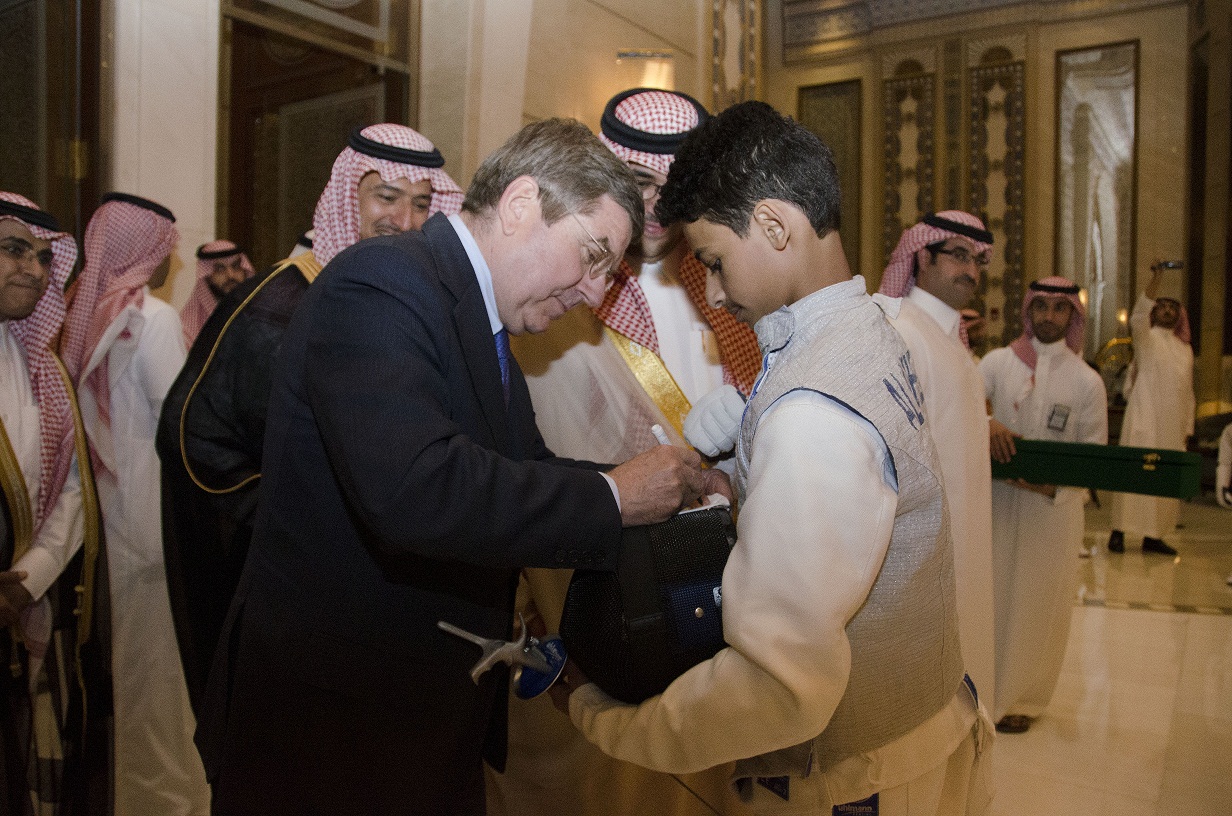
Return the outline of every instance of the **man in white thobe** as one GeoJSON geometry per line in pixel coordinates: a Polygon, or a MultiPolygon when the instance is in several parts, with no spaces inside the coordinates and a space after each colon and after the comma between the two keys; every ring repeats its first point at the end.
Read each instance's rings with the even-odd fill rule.
{"type": "MultiPolygon", "coordinates": [[[[682,93],[640,88],[623,92],[610,99],[602,118],[600,139],[633,170],[644,198],[645,227],[625,255],[600,308],[576,307],[540,334],[513,337],[511,345],[527,379],[539,427],[548,446],[558,455],[602,462],[621,462],[659,443],[650,429],[656,424],[678,445],[685,415],[698,399],[725,400],[737,416],[758,372],[761,358],[754,333],[726,312],[705,304],[705,269],[690,252],[680,226],[662,227],[653,213],[677,149],[689,131],[709,116],[699,103],[682,93]]],[[[615,814],[651,812],[664,816],[690,816],[712,813],[699,799],[729,815],[741,812],[726,791],[727,772],[719,771],[678,780],[609,758],[584,740],[544,699],[510,702],[510,752],[505,774],[488,774],[490,814],[615,814]]],[[[556,631],[572,572],[557,570],[527,570],[520,592],[521,609],[542,616],[547,631],[556,631]]]]}
{"type": "MultiPolygon", "coordinates": [[[[1127,446],[1183,451],[1194,429],[1195,405],[1193,386],[1193,354],[1187,313],[1178,300],[1158,296],[1165,267],[1157,261],[1151,268],[1153,275],[1131,312],[1130,325],[1133,341],[1134,359],[1126,387],[1127,404],[1120,434],[1120,443],[1127,446]]],[[[1172,556],[1178,552],[1163,540],[1176,529],[1179,512],[1179,499],[1114,493],[1111,502],[1112,529],[1107,545],[1112,553],[1124,552],[1125,532],[1142,537],[1142,551],[1172,556]]]]}
{"type": "Polygon", "coordinates": [[[991,473],[987,414],[983,385],[967,345],[959,310],[969,302],[989,262],[993,237],[978,218],[961,210],[931,214],[903,233],[884,273],[878,293],[903,300],[897,316],[891,321],[906,343],[923,390],[927,422],[940,459],[953,540],[960,638],[966,668],[990,711],[994,704],[993,586],[991,540],[991,473]]]}
{"type": "MultiPolygon", "coordinates": [[[[1022,733],[1047,707],[1059,676],[1070,624],[1078,576],[1069,557],[1083,540],[1086,489],[1033,484],[1018,480],[992,485],[993,519],[994,602],[996,615],[996,728],[1003,733],[1022,733]]],[[[1103,380],[1081,357],[1085,317],[1077,286],[1066,278],[1050,277],[1031,284],[1023,305],[1023,334],[1009,346],[989,352],[978,365],[994,415],[1012,434],[1032,439],[1099,444],[1107,442],[1107,399],[1103,380]]]]}
{"type": "Polygon", "coordinates": [[[111,651],[115,729],[115,808],[117,813],[201,814],[209,812],[209,791],[200,759],[192,742],[194,726],[170,612],[163,554],[160,501],[160,468],[153,441],[163,400],[186,358],[180,319],[173,307],[151,296],[149,290],[164,283],[178,234],[171,211],[153,201],[124,193],[110,193],[92,217],[85,232],[86,263],[76,285],[61,345],[67,368],[77,384],[104,520],[112,630],[111,651]]]}
{"type": "Polygon", "coordinates": [[[72,387],[50,347],[66,316],[63,290],[79,252],[74,238],[60,230],[55,218],[20,195],[0,191],[0,653],[9,665],[0,675],[0,812],[18,814],[48,811],[65,802],[65,774],[77,763],[83,723],[64,694],[77,696],[81,668],[76,661],[80,639],[88,634],[92,585],[84,579],[92,574],[98,543],[97,502],[88,466],[80,462],[86,443],[76,420],[72,387]],[[77,623],[65,624],[65,612],[75,601],[77,623]],[[74,560],[84,543],[84,558],[74,560]]]}

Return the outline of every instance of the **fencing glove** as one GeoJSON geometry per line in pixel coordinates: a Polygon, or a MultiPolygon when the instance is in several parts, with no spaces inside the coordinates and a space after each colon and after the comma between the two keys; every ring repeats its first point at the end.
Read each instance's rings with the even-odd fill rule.
{"type": "Polygon", "coordinates": [[[685,438],[697,451],[707,456],[716,456],[731,450],[734,446],[739,432],[744,408],[744,399],[732,385],[723,385],[707,393],[695,403],[685,419],[683,427],[685,438]]]}

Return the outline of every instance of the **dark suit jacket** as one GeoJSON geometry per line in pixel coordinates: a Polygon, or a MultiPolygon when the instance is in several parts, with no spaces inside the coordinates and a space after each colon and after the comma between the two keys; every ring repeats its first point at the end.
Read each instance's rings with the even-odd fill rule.
{"type": "Polygon", "coordinates": [[[309,290],[286,335],[276,370],[266,435],[262,491],[254,539],[214,666],[197,740],[214,783],[215,813],[340,813],[481,814],[484,804],[481,758],[503,767],[508,672],[494,670],[475,685],[467,674],[480,649],[437,628],[440,619],[487,637],[509,638],[517,571],[520,566],[614,568],[622,529],[618,509],[605,478],[587,466],[551,457],[535,426],[526,383],[513,363],[510,405],[505,406],[493,336],[474,271],[452,226],[438,214],[420,232],[362,242],[338,255],[309,290]]]}
{"type": "Polygon", "coordinates": [[[191,705],[199,716],[211,662],[244,564],[255,520],[266,417],[274,363],[292,315],[310,284],[298,265],[281,263],[264,274],[249,279],[224,298],[206,322],[188,354],[187,362],[164,399],[156,440],[161,476],[164,556],[170,604],[191,705]]]}

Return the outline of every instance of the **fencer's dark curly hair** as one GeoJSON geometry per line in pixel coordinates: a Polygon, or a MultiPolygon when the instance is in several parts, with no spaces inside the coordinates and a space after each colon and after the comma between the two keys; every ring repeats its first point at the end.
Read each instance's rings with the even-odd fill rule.
{"type": "Polygon", "coordinates": [[[840,187],[832,153],[822,140],[803,126],[762,102],[746,102],[730,107],[690,133],[678,151],[655,211],[658,219],[664,225],[679,221],[689,223],[702,219],[728,227],[742,238],[747,236],[755,203],[764,199],[779,199],[797,205],[806,215],[819,237],[839,228],[840,187]]]}

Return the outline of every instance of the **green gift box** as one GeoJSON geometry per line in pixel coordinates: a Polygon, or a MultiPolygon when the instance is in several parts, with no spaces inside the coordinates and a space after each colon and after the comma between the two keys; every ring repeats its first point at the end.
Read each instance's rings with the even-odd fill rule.
{"type": "Polygon", "coordinates": [[[992,462],[992,476],[995,480],[1020,478],[1035,484],[1074,486],[1121,492],[1187,499],[1200,494],[1201,472],[1201,458],[1198,454],[1181,451],[1022,439],[1015,439],[1016,454],[1009,463],[992,462]]]}

